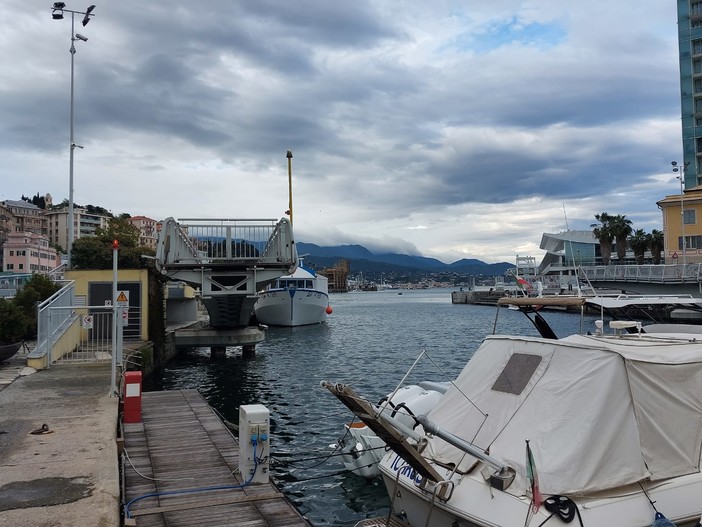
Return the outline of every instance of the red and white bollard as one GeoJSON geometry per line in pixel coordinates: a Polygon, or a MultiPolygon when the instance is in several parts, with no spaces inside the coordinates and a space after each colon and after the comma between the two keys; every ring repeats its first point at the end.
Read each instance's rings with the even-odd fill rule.
{"type": "Polygon", "coordinates": [[[123,423],[138,423],[142,421],[142,371],[126,371],[124,375],[123,414],[123,423]]]}

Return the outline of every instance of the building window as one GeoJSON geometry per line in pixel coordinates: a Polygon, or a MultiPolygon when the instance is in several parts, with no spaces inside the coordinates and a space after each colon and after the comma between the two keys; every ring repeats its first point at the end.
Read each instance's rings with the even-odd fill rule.
{"type": "Polygon", "coordinates": [[[683,221],[685,225],[694,225],[696,222],[696,210],[692,209],[685,209],[683,212],[683,221]]]}
{"type": "Polygon", "coordinates": [[[693,41],[692,42],[692,51],[693,55],[700,54],[702,53],[702,40],[698,39],[693,41]]]}
{"type": "Polygon", "coordinates": [[[702,2],[697,1],[695,2],[691,2],[690,7],[690,14],[693,15],[701,14],[702,12],[702,2]]]}

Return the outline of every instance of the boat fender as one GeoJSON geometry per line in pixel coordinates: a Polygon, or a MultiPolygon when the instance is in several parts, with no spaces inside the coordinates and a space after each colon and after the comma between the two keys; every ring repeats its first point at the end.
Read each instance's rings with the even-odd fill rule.
{"type": "Polygon", "coordinates": [[[577,514],[581,527],[582,525],[582,520],[580,517],[579,511],[576,504],[569,498],[565,496],[550,496],[544,500],[544,505],[546,509],[565,523],[571,523],[577,514]]]}

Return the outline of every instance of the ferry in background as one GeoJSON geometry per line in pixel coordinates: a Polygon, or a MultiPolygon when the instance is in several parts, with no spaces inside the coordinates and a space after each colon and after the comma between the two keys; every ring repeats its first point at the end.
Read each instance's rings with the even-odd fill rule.
{"type": "Polygon", "coordinates": [[[328,287],[328,279],[310,267],[306,267],[301,257],[297,269],[293,274],[282,276],[261,293],[254,307],[255,316],[259,323],[274,326],[281,326],[290,327],[317,324],[325,321],[327,314],[332,314],[332,309],[329,304],[328,287]]]}

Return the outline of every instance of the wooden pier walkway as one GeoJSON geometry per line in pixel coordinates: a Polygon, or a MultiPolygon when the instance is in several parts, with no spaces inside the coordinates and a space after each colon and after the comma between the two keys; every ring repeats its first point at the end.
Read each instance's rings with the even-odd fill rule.
{"type": "Polygon", "coordinates": [[[142,423],[124,424],[123,430],[125,461],[123,468],[124,498],[129,517],[125,519],[125,525],[135,525],[139,527],[209,527],[213,526],[252,527],[306,527],[310,525],[273,484],[252,484],[242,488],[220,488],[241,486],[245,481],[238,472],[239,443],[196,390],[176,390],[142,393],[142,423]],[[143,495],[159,495],[138,499],[143,495]]]}

